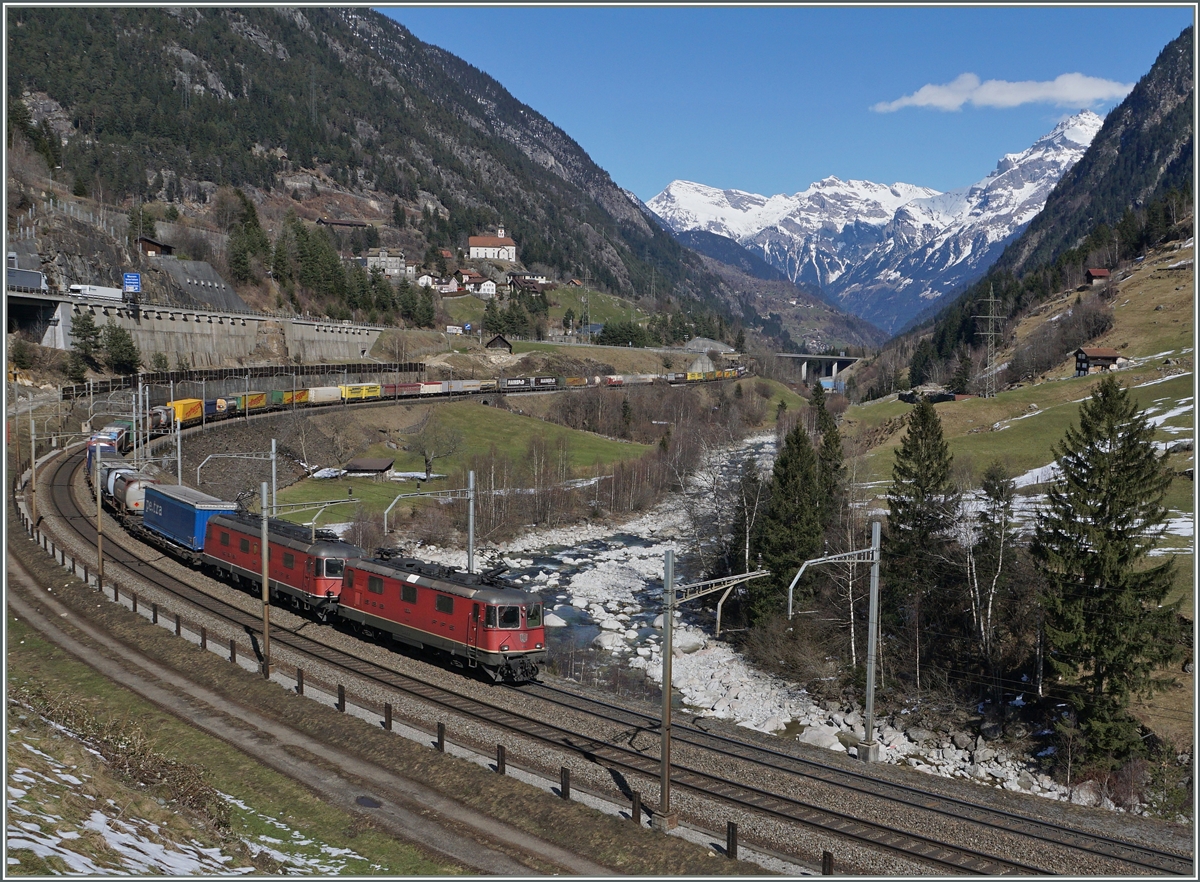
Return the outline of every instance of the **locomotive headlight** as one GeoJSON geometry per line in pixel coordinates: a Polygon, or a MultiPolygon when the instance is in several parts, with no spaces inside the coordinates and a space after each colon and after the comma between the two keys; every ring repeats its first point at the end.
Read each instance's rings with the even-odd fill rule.
{"type": "Polygon", "coordinates": [[[509,646],[507,645],[502,645],[500,648],[501,651],[507,651],[509,650],[509,646]]]}
{"type": "Polygon", "coordinates": [[[539,642],[535,644],[535,648],[539,649],[543,648],[543,643],[539,642]]]}

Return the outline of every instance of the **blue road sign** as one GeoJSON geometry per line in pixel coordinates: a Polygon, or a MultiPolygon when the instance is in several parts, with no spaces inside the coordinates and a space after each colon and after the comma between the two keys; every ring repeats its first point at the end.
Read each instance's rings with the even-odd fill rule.
{"type": "Polygon", "coordinates": [[[124,283],[124,291],[127,293],[140,293],[140,273],[123,273],[124,283]]]}

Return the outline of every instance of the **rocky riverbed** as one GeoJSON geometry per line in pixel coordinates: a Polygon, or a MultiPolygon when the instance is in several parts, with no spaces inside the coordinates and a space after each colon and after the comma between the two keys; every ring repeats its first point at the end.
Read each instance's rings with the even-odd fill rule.
{"type": "MultiPolygon", "coordinates": [[[[664,560],[667,549],[675,553],[677,585],[692,581],[686,569],[690,525],[681,500],[673,496],[646,513],[618,524],[591,522],[560,528],[533,531],[501,547],[483,544],[476,548],[477,568],[503,563],[520,586],[541,596],[546,603],[549,646],[553,654],[590,646],[617,669],[641,673],[656,690],[661,686],[664,560]]],[[[755,670],[730,644],[713,636],[706,617],[686,607],[677,610],[673,641],[673,685],[684,707],[698,716],[733,721],[738,725],[855,756],[857,743],[865,737],[863,708],[855,701],[814,697],[804,687],[755,670]]],[[[1030,793],[1054,800],[1119,809],[1094,781],[1066,788],[1041,771],[1038,759],[1054,749],[1018,719],[1026,696],[1016,695],[992,716],[1009,722],[933,723],[918,703],[876,717],[875,737],[883,746],[883,763],[903,764],[931,775],[965,779],[996,788],[1030,793]]],[[[766,468],[775,455],[773,435],[753,436],[727,456],[732,468],[738,468],[747,452],[756,455],[766,468]]],[[[426,544],[406,550],[416,556],[466,568],[465,550],[426,544]]]]}

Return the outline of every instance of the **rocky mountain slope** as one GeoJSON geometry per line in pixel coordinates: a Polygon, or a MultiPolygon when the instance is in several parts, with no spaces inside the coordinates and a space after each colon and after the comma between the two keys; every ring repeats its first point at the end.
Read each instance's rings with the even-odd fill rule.
{"type": "Polygon", "coordinates": [[[898,330],[917,314],[981,274],[1037,213],[1062,175],[1080,159],[1103,122],[1095,113],[1084,111],[1061,123],[1027,150],[1002,157],[994,171],[976,183],[947,193],[903,183],[890,185],[827,178],[794,195],[765,197],[734,190],[721,190],[676,180],[647,205],[676,231],[701,230],[726,236],[757,252],[795,281],[820,286],[831,302],[890,331],[898,330]]]}
{"type": "Polygon", "coordinates": [[[74,8],[29,7],[12,11],[7,68],[12,110],[19,105],[58,178],[78,196],[125,207],[140,202],[171,203],[186,215],[209,213],[214,194],[221,185],[239,186],[259,205],[281,198],[308,221],[307,203],[320,200],[329,219],[394,220],[398,228],[383,237],[412,239],[404,248],[409,261],[434,263],[442,250],[465,252],[469,235],[489,234],[501,223],[518,245],[518,263],[555,279],[584,278],[601,290],[636,300],[654,294],[668,308],[721,313],[735,296],[701,261],[637,207],[571,137],[483,72],[442,49],[423,43],[396,22],[366,8],[257,7],[74,8]],[[357,199],[369,206],[366,212],[344,215],[357,199]]]}

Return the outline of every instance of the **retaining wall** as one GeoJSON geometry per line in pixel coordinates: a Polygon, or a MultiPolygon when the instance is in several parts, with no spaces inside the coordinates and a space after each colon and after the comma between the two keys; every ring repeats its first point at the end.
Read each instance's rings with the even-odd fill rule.
{"type": "Polygon", "coordinates": [[[72,320],[85,312],[90,313],[97,326],[103,328],[110,319],[131,334],[146,364],[155,353],[165,353],[173,367],[183,359],[194,368],[213,368],[282,358],[292,362],[359,361],[365,358],[382,332],[381,327],[324,321],[311,318],[229,313],[208,310],[116,304],[90,300],[83,302],[59,301],[43,336],[42,345],[66,350],[71,347],[72,320]]]}

